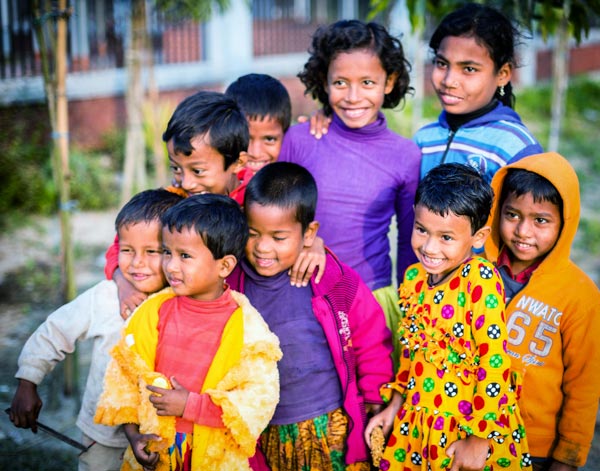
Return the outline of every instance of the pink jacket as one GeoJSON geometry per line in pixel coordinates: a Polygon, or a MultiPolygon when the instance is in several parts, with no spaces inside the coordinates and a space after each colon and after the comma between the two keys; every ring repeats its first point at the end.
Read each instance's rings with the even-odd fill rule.
{"type": "MultiPolygon", "coordinates": [[[[314,295],[312,301],[313,311],[322,327],[328,341],[344,395],[343,407],[349,418],[349,427],[346,460],[347,464],[369,460],[369,450],[362,436],[367,422],[364,403],[382,403],[378,388],[393,378],[391,333],[387,327],[382,309],[368,288],[353,269],[339,261],[332,253],[328,251],[325,272],[319,284],[311,283],[314,295]]],[[[244,273],[238,265],[227,281],[234,290],[244,293],[244,273]]]]}

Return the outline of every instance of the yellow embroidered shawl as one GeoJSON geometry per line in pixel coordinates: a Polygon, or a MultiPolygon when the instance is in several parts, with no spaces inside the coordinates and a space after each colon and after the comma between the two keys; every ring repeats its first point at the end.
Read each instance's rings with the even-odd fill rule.
{"type": "MultiPolygon", "coordinates": [[[[242,294],[232,291],[232,296],[239,306],[226,325],[221,342],[203,385],[202,392],[209,394],[214,403],[222,407],[225,429],[194,425],[192,470],[248,470],[248,457],[254,454],[256,440],[271,418],[279,398],[279,380],[276,362],[281,358],[278,339],[269,330],[263,319],[242,294]]],[[[124,328],[121,340],[114,348],[105,376],[104,389],[98,404],[95,421],[107,425],[139,423],[140,433],[154,433],[162,437],[162,441],[151,443],[150,450],[160,452],[160,460],[157,471],[170,469],[168,448],[175,440],[175,417],[158,417],[148,398],[150,393],[145,387],[162,374],[153,371],[158,335],[157,327],[159,309],[163,302],[175,295],[168,289],[148,298],[133,314],[124,328]]],[[[142,470],[129,447],[124,458],[123,470],[142,470]]]]}

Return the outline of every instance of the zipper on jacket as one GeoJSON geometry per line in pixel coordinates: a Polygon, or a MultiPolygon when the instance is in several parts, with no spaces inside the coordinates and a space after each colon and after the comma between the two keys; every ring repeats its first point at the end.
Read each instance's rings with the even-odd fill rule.
{"type": "Polygon", "coordinates": [[[446,157],[456,132],[452,130],[451,130],[449,134],[447,145],[443,155],[442,159],[440,163],[441,164],[445,163],[446,157]]]}

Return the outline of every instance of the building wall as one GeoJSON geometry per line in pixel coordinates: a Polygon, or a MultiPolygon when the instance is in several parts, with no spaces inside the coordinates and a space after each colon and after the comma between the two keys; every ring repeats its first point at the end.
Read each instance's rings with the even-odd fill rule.
{"type": "MultiPolygon", "coordinates": [[[[267,73],[281,80],[291,95],[293,116],[312,113],[317,107],[310,97],[304,96],[302,83],[296,78],[308,56],[306,51],[311,38],[307,37],[304,51],[275,54],[256,53],[257,32],[247,0],[232,0],[232,6],[228,11],[202,26],[202,35],[189,25],[176,30],[167,30],[163,33],[167,39],[163,53],[168,60],[154,67],[154,78],[159,88],[161,101],[173,107],[186,96],[200,89],[224,90],[229,82],[241,75],[252,72],[267,73]],[[171,63],[185,53],[186,63],[171,63]],[[193,44],[189,44],[190,35],[183,32],[192,29],[193,44]]],[[[67,92],[69,99],[70,127],[71,143],[84,148],[95,148],[106,133],[125,126],[124,94],[127,80],[126,70],[121,67],[112,69],[70,73],[67,80],[67,92]]],[[[515,81],[517,86],[527,86],[549,80],[552,49],[552,43],[545,44],[539,40],[533,40],[523,48],[523,67],[517,70],[515,81]]],[[[1,113],[10,115],[15,106],[38,104],[45,102],[41,77],[24,77],[18,79],[0,80],[0,106],[5,106],[1,113]]],[[[571,50],[569,71],[574,75],[600,71],[600,32],[594,30],[584,44],[571,50]]],[[[400,35],[409,28],[406,17],[398,6],[396,14],[391,17],[390,32],[400,35]]],[[[412,58],[414,39],[407,35],[402,39],[407,57],[412,58]]],[[[421,86],[426,93],[431,93],[430,81],[426,78],[421,86]]],[[[305,36],[309,33],[304,29],[300,34],[305,36]]],[[[297,36],[294,43],[302,40],[297,36]]],[[[420,85],[412,83],[416,89],[420,85]]],[[[425,77],[429,75],[426,68],[425,77]]]]}

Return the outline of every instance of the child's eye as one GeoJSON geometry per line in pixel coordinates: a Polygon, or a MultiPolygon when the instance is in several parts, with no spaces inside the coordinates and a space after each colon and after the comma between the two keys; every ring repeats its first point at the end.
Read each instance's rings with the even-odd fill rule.
{"type": "Polygon", "coordinates": [[[506,219],[518,219],[518,215],[514,212],[510,211],[506,211],[504,215],[506,219]]]}
{"type": "Polygon", "coordinates": [[[191,255],[190,255],[186,253],[181,253],[181,255],[180,255],[182,259],[188,259],[192,258],[191,255]]]}
{"type": "Polygon", "coordinates": [[[198,176],[203,174],[206,171],[203,169],[193,169],[193,173],[198,176]]]}
{"type": "Polygon", "coordinates": [[[160,249],[150,249],[146,252],[148,252],[148,254],[158,254],[162,255],[163,251],[160,249]]]}
{"type": "Polygon", "coordinates": [[[278,141],[277,137],[273,136],[265,136],[264,139],[265,142],[269,144],[274,144],[278,141]]]}
{"type": "Polygon", "coordinates": [[[173,165],[170,165],[169,167],[171,172],[177,174],[181,173],[181,168],[177,166],[173,165]]]}
{"type": "Polygon", "coordinates": [[[128,248],[122,247],[124,248],[119,248],[119,252],[122,253],[128,253],[132,251],[128,248]]]}
{"type": "Polygon", "coordinates": [[[447,65],[448,64],[444,61],[438,59],[434,59],[433,61],[433,65],[438,68],[445,68],[447,65]]]}
{"type": "Polygon", "coordinates": [[[452,241],[454,239],[451,236],[447,235],[443,235],[442,238],[442,240],[448,242],[448,241],[452,241]]]}
{"type": "Polygon", "coordinates": [[[363,84],[369,86],[371,86],[375,84],[375,82],[373,80],[367,79],[363,81],[363,84]]]}
{"type": "Polygon", "coordinates": [[[420,234],[425,234],[426,232],[426,230],[424,228],[417,226],[414,227],[415,232],[419,233],[420,234]]]}
{"type": "Polygon", "coordinates": [[[285,241],[287,238],[286,237],[274,236],[273,239],[278,242],[285,241]]]}
{"type": "Polygon", "coordinates": [[[549,222],[548,219],[542,218],[536,218],[535,220],[537,224],[543,225],[548,223],[549,222]]]}
{"type": "Polygon", "coordinates": [[[468,66],[464,68],[464,71],[468,73],[473,73],[477,71],[478,70],[473,67],[469,66],[468,66]]]}
{"type": "Polygon", "coordinates": [[[340,87],[345,85],[344,81],[340,80],[336,80],[332,82],[332,84],[333,86],[340,87]]]}
{"type": "Polygon", "coordinates": [[[171,251],[165,248],[163,248],[162,252],[163,256],[169,256],[171,255],[171,251]]]}

